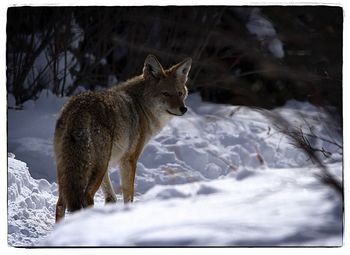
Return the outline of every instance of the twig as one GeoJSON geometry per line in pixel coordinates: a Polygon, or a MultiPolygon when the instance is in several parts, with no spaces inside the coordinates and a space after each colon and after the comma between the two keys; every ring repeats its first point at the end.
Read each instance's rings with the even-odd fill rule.
{"type": "MultiPolygon", "coordinates": [[[[301,128],[297,129],[295,127],[279,114],[275,112],[273,113],[269,111],[262,109],[256,108],[256,110],[269,119],[276,127],[278,129],[288,137],[293,145],[303,150],[305,154],[309,156],[313,163],[315,163],[320,170],[320,172],[315,174],[315,175],[321,182],[325,183],[334,189],[341,196],[343,196],[343,188],[342,183],[335,178],[330,172],[328,168],[322,161],[319,157],[316,152],[312,147],[308,139],[304,136],[301,128]]],[[[318,151],[328,154],[323,148],[320,150],[319,148],[318,151]]]]}

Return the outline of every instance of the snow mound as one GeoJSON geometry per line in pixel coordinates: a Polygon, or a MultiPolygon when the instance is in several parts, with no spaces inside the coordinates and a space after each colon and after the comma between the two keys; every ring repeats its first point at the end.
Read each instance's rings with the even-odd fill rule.
{"type": "MultiPolygon", "coordinates": [[[[198,94],[191,94],[187,100],[188,112],[184,117],[172,119],[170,123],[153,139],[149,142],[141,156],[137,165],[136,190],[140,196],[157,184],[170,185],[201,181],[208,181],[234,174],[239,170],[254,171],[267,168],[291,168],[312,166],[312,163],[303,151],[291,145],[287,138],[270,123],[268,119],[259,113],[246,107],[242,107],[212,104],[203,102],[198,94]]],[[[313,134],[327,139],[322,140],[309,139],[314,147],[324,148],[331,153],[330,162],[342,161],[342,155],[337,147],[328,141],[336,140],[341,144],[342,138],[330,127],[322,123],[326,117],[321,113],[319,109],[307,103],[293,101],[284,107],[275,110],[275,112],[290,120],[291,124],[308,132],[309,126],[313,127],[313,134]]],[[[115,185],[118,186],[119,181],[117,175],[115,185]]]]}
{"type": "MultiPolygon", "coordinates": [[[[341,218],[342,212],[341,203],[336,195],[326,187],[318,182],[311,174],[305,174],[306,169],[275,169],[252,174],[244,180],[234,177],[217,180],[178,185],[157,185],[147,192],[140,201],[126,207],[121,205],[85,210],[74,215],[58,226],[40,245],[47,246],[214,246],[226,245],[253,246],[324,245],[338,246],[342,245],[342,223],[341,218]]],[[[334,165],[335,169],[340,166],[334,165]]]]}
{"type": "Polygon", "coordinates": [[[26,246],[36,244],[40,238],[52,230],[54,218],[57,188],[57,184],[50,184],[46,179],[35,180],[30,175],[26,163],[20,161],[15,159],[13,154],[9,154],[8,161],[8,241],[9,245],[22,245],[26,246]]]}

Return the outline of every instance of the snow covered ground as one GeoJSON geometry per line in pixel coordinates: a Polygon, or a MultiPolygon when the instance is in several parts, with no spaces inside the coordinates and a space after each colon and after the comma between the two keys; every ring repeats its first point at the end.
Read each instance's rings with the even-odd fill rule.
{"type": "MultiPolygon", "coordinates": [[[[8,158],[8,241],[10,245],[19,246],[41,245],[48,246],[102,246],[203,245],[261,246],[288,245],[314,245],[337,246],[342,245],[342,201],[332,189],[319,182],[314,175],[318,171],[301,151],[290,145],[286,137],[275,129],[264,116],[250,108],[202,103],[198,94],[190,95],[188,100],[189,112],[183,117],[175,118],[146,147],[137,165],[136,188],[136,203],[124,207],[120,197],[118,170],[112,168],[112,181],[119,198],[117,205],[104,206],[101,191],[97,195],[95,208],[82,211],[67,217],[62,223],[54,227],[54,210],[58,185],[52,182],[54,174],[51,145],[53,129],[58,110],[66,99],[57,99],[48,92],[48,97],[40,97],[39,102],[32,102],[22,111],[9,112],[9,144],[16,144],[16,150],[8,158]],[[23,156],[36,158],[37,166],[46,165],[38,174],[35,164],[29,164],[29,171],[23,156]],[[30,122],[26,130],[21,120],[30,122]]],[[[310,141],[315,145],[322,147],[331,152],[332,156],[325,160],[330,171],[341,181],[342,175],[342,157],[338,147],[326,141],[331,140],[341,144],[343,139],[323,121],[324,116],[317,108],[309,104],[292,101],[285,106],[275,110],[284,116],[294,125],[310,131],[327,139],[310,141]]]]}

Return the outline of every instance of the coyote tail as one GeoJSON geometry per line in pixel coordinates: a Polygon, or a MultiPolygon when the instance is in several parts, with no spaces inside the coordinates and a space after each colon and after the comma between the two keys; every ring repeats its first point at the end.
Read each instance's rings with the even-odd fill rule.
{"type": "Polygon", "coordinates": [[[78,118],[70,121],[65,133],[63,134],[62,141],[62,156],[64,160],[62,160],[62,167],[64,179],[63,182],[62,193],[66,202],[67,208],[68,211],[73,212],[86,207],[85,194],[88,178],[90,157],[89,148],[90,135],[87,129],[81,128],[77,129],[76,127],[82,127],[81,123],[77,123],[82,121],[78,118]]]}

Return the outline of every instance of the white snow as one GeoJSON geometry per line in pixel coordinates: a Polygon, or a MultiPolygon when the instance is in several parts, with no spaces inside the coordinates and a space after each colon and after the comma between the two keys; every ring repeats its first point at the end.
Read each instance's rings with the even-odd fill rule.
{"type": "Polygon", "coordinates": [[[57,184],[51,184],[45,179],[36,180],[31,177],[25,163],[15,159],[13,154],[10,154],[8,158],[8,242],[10,245],[29,246],[35,244],[37,239],[45,235],[51,231],[53,226],[57,189],[57,184]]]}
{"type": "MultiPolygon", "coordinates": [[[[54,208],[56,200],[57,184],[33,179],[24,163],[9,156],[9,204],[8,208],[9,244],[17,246],[43,245],[48,246],[84,246],[183,245],[238,245],[247,246],[300,245],[314,245],[337,246],[342,245],[342,201],[332,189],[319,182],[314,175],[318,171],[301,151],[293,147],[284,136],[274,128],[264,116],[248,108],[207,103],[202,102],[198,94],[193,94],[187,99],[189,110],[185,116],[173,119],[146,147],[137,165],[136,188],[136,203],[124,207],[121,199],[118,172],[112,168],[111,179],[118,196],[117,205],[104,206],[101,191],[97,195],[95,208],[68,215],[62,223],[54,227],[54,208]]],[[[317,108],[307,103],[292,101],[285,106],[275,111],[286,117],[294,125],[308,132],[311,126],[313,133],[342,144],[342,138],[328,126],[323,113],[317,108]]],[[[26,132],[21,126],[21,121],[9,113],[9,123],[17,132],[9,131],[9,143],[13,137],[23,142],[17,147],[40,158],[47,154],[47,143],[51,144],[51,133],[32,135],[30,139],[23,137],[26,132]]],[[[314,143],[332,152],[332,157],[324,161],[334,176],[342,180],[342,156],[338,148],[324,141],[315,140],[314,143]]],[[[46,123],[49,127],[43,125],[43,131],[53,127],[57,112],[38,114],[46,117],[46,123]]],[[[42,100],[59,107],[65,100],[48,98],[42,100]]],[[[26,112],[30,113],[34,107],[19,113],[18,117],[26,119],[26,112]]],[[[35,167],[30,169],[32,176],[36,171],[35,167]]]]}
{"type": "Polygon", "coordinates": [[[198,182],[190,184],[162,186],[156,185],[133,205],[126,207],[120,205],[88,210],[75,215],[62,224],[59,224],[55,230],[41,245],[76,246],[132,246],[191,245],[195,246],[230,245],[250,246],[277,245],[341,245],[340,232],[341,228],[339,202],[336,196],[331,194],[310,175],[305,173],[305,169],[275,169],[262,172],[249,172],[243,169],[240,175],[209,182],[198,182]],[[334,240],[329,238],[333,236],[339,236],[334,240]]]}

